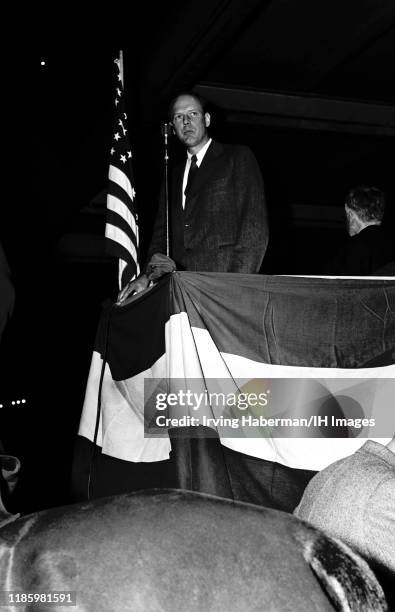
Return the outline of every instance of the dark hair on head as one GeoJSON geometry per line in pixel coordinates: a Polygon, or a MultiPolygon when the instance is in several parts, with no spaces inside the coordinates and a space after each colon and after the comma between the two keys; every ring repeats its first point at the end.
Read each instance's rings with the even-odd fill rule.
{"type": "Polygon", "coordinates": [[[350,190],[346,198],[345,204],[358,215],[358,216],[363,222],[377,221],[381,222],[384,214],[385,206],[385,195],[379,188],[360,185],[350,190]]]}
{"type": "Polygon", "coordinates": [[[173,111],[174,105],[177,99],[182,96],[188,96],[192,97],[197,101],[198,101],[202,109],[203,114],[209,111],[209,103],[207,99],[191,90],[183,90],[176,94],[171,100],[168,106],[168,114],[171,120],[174,114],[173,111]]]}

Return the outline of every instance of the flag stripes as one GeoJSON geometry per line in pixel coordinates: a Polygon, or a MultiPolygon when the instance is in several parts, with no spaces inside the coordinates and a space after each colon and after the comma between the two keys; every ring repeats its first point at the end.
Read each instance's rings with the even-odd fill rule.
{"type": "Polygon", "coordinates": [[[137,252],[131,241],[129,236],[122,230],[120,228],[108,223],[106,230],[106,235],[107,239],[113,242],[113,246],[114,250],[119,258],[125,261],[131,256],[133,260],[137,258],[137,252]]]}
{"type": "Polygon", "coordinates": [[[109,218],[113,217],[112,222],[114,223],[115,221],[119,222],[121,227],[122,223],[125,223],[127,229],[124,228],[125,233],[128,233],[132,241],[136,242],[136,237],[138,233],[137,225],[135,219],[130,210],[120,199],[110,194],[109,195],[107,201],[107,207],[109,214],[109,218]]]}
{"type": "MultiPolygon", "coordinates": [[[[133,253],[133,246],[137,250],[138,248],[137,239],[130,226],[127,217],[125,220],[122,216],[110,209],[107,209],[107,226],[108,226],[106,234],[107,238],[114,239],[114,233],[118,229],[126,235],[130,241],[130,245],[125,245],[127,251],[131,254],[133,253]],[[113,230],[111,226],[114,228],[113,230]]],[[[120,243],[124,244],[121,235],[120,237],[120,243]]]]}
{"type": "Polygon", "coordinates": [[[109,171],[109,180],[114,182],[115,184],[120,186],[124,191],[130,199],[132,204],[135,197],[135,191],[127,175],[123,171],[116,167],[110,164],[109,171]]]}
{"type": "Polygon", "coordinates": [[[139,253],[139,239],[138,220],[132,163],[132,154],[129,137],[123,84],[123,63],[122,52],[120,52],[120,58],[113,61],[116,66],[115,101],[115,108],[111,152],[111,159],[108,176],[107,215],[105,232],[107,252],[119,259],[119,285],[120,289],[129,281],[138,276],[140,272],[139,253]]]}

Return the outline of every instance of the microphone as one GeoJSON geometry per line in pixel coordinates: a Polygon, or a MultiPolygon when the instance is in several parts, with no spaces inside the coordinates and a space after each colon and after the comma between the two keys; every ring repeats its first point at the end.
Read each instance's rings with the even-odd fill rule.
{"type": "Polygon", "coordinates": [[[162,134],[165,138],[165,139],[167,143],[167,137],[171,135],[171,128],[170,123],[165,123],[167,122],[163,123],[162,124],[161,128],[162,134]]]}
{"type": "Polygon", "coordinates": [[[166,221],[166,253],[167,257],[170,257],[170,235],[169,212],[169,190],[168,167],[169,156],[168,151],[168,137],[171,133],[171,128],[169,123],[166,122],[161,124],[161,131],[164,138],[164,159],[165,181],[165,199],[166,221]]]}
{"type": "Polygon", "coordinates": [[[170,123],[162,123],[161,128],[162,135],[164,136],[164,141],[165,159],[166,165],[169,158],[168,151],[168,138],[171,133],[171,130],[170,123]]]}

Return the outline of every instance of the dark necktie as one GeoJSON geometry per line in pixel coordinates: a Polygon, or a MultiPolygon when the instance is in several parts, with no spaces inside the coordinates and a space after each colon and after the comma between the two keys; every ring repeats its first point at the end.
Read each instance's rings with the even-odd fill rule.
{"type": "Polygon", "coordinates": [[[185,196],[187,197],[192,185],[195,176],[198,170],[197,161],[197,157],[198,156],[194,155],[191,157],[191,161],[187,180],[187,184],[184,191],[185,196]]]}

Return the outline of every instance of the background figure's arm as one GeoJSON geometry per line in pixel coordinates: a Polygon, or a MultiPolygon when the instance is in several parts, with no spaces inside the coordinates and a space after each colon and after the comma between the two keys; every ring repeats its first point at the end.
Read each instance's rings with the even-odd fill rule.
{"type": "Polygon", "coordinates": [[[241,262],[235,262],[235,271],[241,271],[249,273],[258,273],[260,268],[268,245],[269,235],[268,217],[262,175],[254,155],[248,147],[240,147],[234,169],[233,183],[234,187],[234,201],[237,211],[237,226],[238,230],[237,239],[239,254],[235,251],[235,256],[241,258],[241,262]]]}

